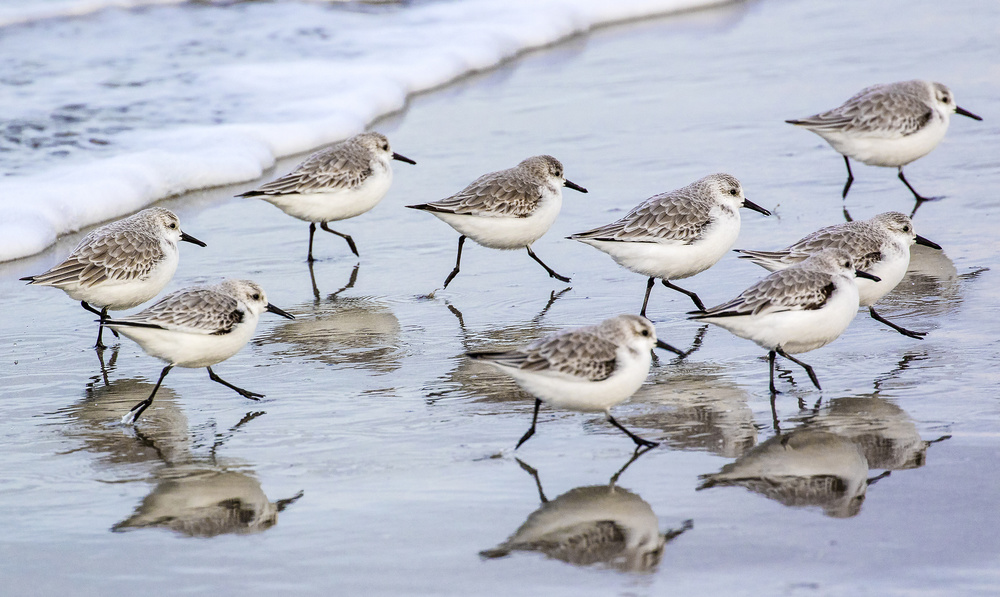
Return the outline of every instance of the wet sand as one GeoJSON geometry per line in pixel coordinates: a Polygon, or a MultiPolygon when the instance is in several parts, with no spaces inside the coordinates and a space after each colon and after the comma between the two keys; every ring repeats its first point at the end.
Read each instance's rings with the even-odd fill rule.
{"type": "MultiPolygon", "coordinates": [[[[171,289],[231,275],[262,283],[272,303],[297,315],[295,322],[264,317],[252,345],[214,370],[228,380],[268,396],[255,404],[209,381],[203,370],[175,370],[135,430],[116,424],[128,407],[148,395],[162,365],[128,341],[104,353],[105,374],[93,349],[93,318],[56,290],[24,287],[16,278],[45,270],[67,254],[82,235],[68,237],[40,256],[0,265],[0,293],[6,308],[0,350],[0,416],[4,419],[0,557],[5,583],[24,595],[69,593],[365,594],[982,594],[997,591],[998,522],[992,514],[1000,479],[990,464],[998,451],[996,253],[998,119],[996,6],[971,3],[797,3],[772,1],[625,24],[581,36],[412,100],[406,111],[373,125],[419,165],[395,164],[395,184],[383,203],[367,215],[334,227],[355,237],[360,264],[339,237],[317,235],[315,289],[305,259],[307,227],[263,202],[231,198],[254,185],[211,190],[163,202],[207,248],[185,246],[171,289]],[[657,286],[648,308],[662,338],[679,347],[700,346],[686,359],[661,358],[644,389],[614,412],[621,423],[661,443],[622,472],[615,499],[598,490],[631,458],[632,443],[597,416],[542,410],[536,436],[515,453],[514,444],[530,423],[532,402],[512,382],[463,358],[465,350],[521,344],[553,330],[639,310],[646,282],[596,251],[562,237],[616,218],[645,198],[720,170],[738,176],[751,199],[775,213],[769,219],[745,210],[738,248],[781,247],[822,226],[887,210],[911,211],[914,203],[891,169],[856,166],[852,193],[842,202],[843,162],[820,138],[782,122],[834,106],[867,84],[916,77],[947,82],[962,106],[986,118],[981,123],[956,116],[944,143],[905,171],[918,190],[945,198],[921,206],[914,219],[918,233],[943,245],[943,253],[915,248],[908,277],[879,307],[885,317],[929,334],[923,342],[904,337],[860,314],[839,341],[801,357],[814,367],[825,389],[816,391],[800,369],[783,364],[777,408],[780,432],[807,447],[818,437],[834,461],[827,483],[793,495],[770,486],[698,488],[702,480],[775,437],[763,351],[750,342],[684,319],[690,300],[657,286]],[[450,195],[477,176],[539,153],[555,154],[588,195],[566,191],[562,215],[534,250],[572,284],[553,281],[523,252],[496,253],[467,242],[462,271],[448,289],[426,299],[453,267],[457,234],[435,218],[401,207],[450,195]],[[558,555],[513,551],[504,558],[484,559],[478,553],[503,543],[540,507],[539,484],[557,513],[592,508],[587,495],[613,501],[607,511],[654,512],[661,532],[694,526],[665,544],[661,554],[609,553],[604,563],[564,563],[558,555]],[[536,469],[538,482],[515,459],[536,469]]],[[[683,284],[712,304],[731,298],[764,272],[732,256],[683,284]]],[[[269,177],[289,171],[300,158],[279,163],[269,177]]]]}

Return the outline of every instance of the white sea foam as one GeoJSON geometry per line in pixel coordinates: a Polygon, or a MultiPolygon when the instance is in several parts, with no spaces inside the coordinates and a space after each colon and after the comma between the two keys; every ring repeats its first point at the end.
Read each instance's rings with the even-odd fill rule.
{"type": "MultiPolygon", "coordinates": [[[[185,5],[152,7],[172,0],[49,0],[34,11],[0,11],[0,25],[53,16],[72,16],[109,8],[80,22],[66,37],[66,57],[48,47],[39,59],[57,66],[15,73],[32,84],[19,86],[6,109],[9,122],[49,122],[61,110],[90,110],[78,129],[48,138],[56,147],[66,137],[80,140],[69,159],[62,150],[43,155],[20,139],[12,151],[16,163],[0,181],[0,262],[41,252],[60,235],[133,212],[157,200],[186,191],[253,180],[279,158],[310,150],[360,131],[375,118],[403,107],[408,95],[435,87],[473,71],[486,69],[525,50],[552,43],[602,24],[723,3],[728,0],[464,0],[364,11],[345,11],[315,4],[255,3],[219,8],[185,5]],[[146,41],[154,27],[175,25],[174,46],[163,49],[146,41]],[[278,56],[265,43],[283,34],[298,45],[278,56]],[[323,45],[300,45],[308,27],[325,35],[323,45]],[[130,43],[143,52],[123,63],[118,45],[130,43]],[[178,70],[175,64],[189,58],[191,46],[208,47],[178,70]],[[224,53],[232,39],[247,45],[238,52],[224,53]],[[213,31],[229,33],[238,25],[240,36],[213,38],[213,31]],[[95,72],[77,72],[71,64],[82,51],[79,69],[92,68],[95,72]],[[215,18],[214,30],[198,31],[196,27],[215,18]],[[91,38],[75,38],[90,27],[98,31],[91,38]],[[113,10],[136,5],[148,6],[144,11],[113,10]]],[[[14,30],[6,43],[27,45],[43,27],[14,30]]],[[[72,127],[77,116],[63,118],[72,127]]]]}

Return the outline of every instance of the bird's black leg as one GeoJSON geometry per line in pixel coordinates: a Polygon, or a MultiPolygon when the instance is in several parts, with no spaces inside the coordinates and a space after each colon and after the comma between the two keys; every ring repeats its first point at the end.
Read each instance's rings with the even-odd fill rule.
{"type": "Polygon", "coordinates": [[[346,240],[352,253],[357,257],[359,257],[359,253],[353,240],[351,236],[343,233],[338,232],[328,227],[327,222],[323,222],[319,225],[323,230],[341,237],[346,240]]]}
{"type": "Polygon", "coordinates": [[[884,318],[876,312],[873,306],[869,306],[870,316],[877,321],[886,325],[887,325],[898,332],[906,336],[916,339],[922,339],[926,336],[926,332],[915,332],[902,327],[884,318]]]}
{"type": "Polygon", "coordinates": [[[536,254],[531,250],[530,246],[527,246],[526,249],[530,257],[542,266],[546,270],[550,277],[554,278],[567,283],[571,281],[571,279],[567,277],[561,275],[557,273],[548,266],[538,258],[536,254]]]}
{"type": "Polygon", "coordinates": [[[460,272],[460,265],[463,247],[466,236],[464,235],[460,235],[458,243],[458,249],[455,267],[445,280],[443,288],[446,288],[454,278],[460,272]]]}
{"type": "Polygon", "coordinates": [[[776,389],[774,383],[774,374],[775,360],[776,352],[773,350],[768,352],[769,374],[769,390],[771,394],[773,400],[773,396],[779,393],[776,389]]]}
{"type": "Polygon", "coordinates": [[[642,306],[639,316],[646,317],[646,311],[649,298],[653,287],[655,283],[655,278],[650,277],[647,282],[646,290],[642,306]]]}
{"type": "Polygon", "coordinates": [[[207,367],[211,380],[221,384],[235,391],[245,397],[254,400],[264,397],[264,395],[246,390],[238,387],[224,380],[218,376],[212,371],[211,367],[207,367]]]}
{"type": "Polygon", "coordinates": [[[310,222],[309,231],[309,239],[307,260],[310,264],[314,261],[313,252],[313,247],[314,235],[316,228],[315,222],[310,222]]]}
{"type": "MultiPolygon", "coordinates": [[[[930,199],[926,197],[921,196],[911,185],[907,180],[904,175],[902,167],[898,167],[898,177],[906,186],[911,192],[914,196],[916,200],[919,204],[930,199]]],[[[917,211],[915,207],[914,212],[917,211]]]]}
{"type": "Polygon", "coordinates": [[[610,413],[610,411],[606,411],[607,418],[610,423],[621,430],[633,440],[637,446],[647,447],[651,448],[657,446],[659,442],[654,442],[643,439],[633,433],[616,421],[610,413]]]}
{"type": "Polygon", "coordinates": [[[515,447],[515,451],[535,433],[537,418],[542,401],[540,399],[536,398],[532,423],[529,429],[520,439],[515,447]]]}
{"type": "Polygon", "coordinates": [[[778,348],[774,351],[781,356],[797,364],[805,369],[810,379],[817,389],[821,389],[820,385],[812,367],[797,359],[789,355],[782,349],[778,348]]]}
{"type": "Polygon", "coordinates": [[[130,422],[135,423],[143,412],[151,405],[154,397],[167,373],[172,369],[173,365],[167,365],[162,371],[160,376],[157,382],[148,398],[138,403],[131,408],[127,416],[130,417],[130,422]]]}
{"type": "Polygon", "coordinates": [[[699,311],[705,311],[705,306],[696,293],[681,288],[673,284],[666,279],[660,280],[666,287],[684,294],[691,298],[699,311]]]}
{"type": "MultiPolygon", "coordinates": [[[[99,333],[95,348],[99,350],[104,350],[106,347],[103,342],[102,336],[107,315],[108,307],[98,310],[90,305],[85,301],[81,301],[81,306],[88,311],[99,316],[99,333]]],[[[116,331],[112,329],[112,332],[116,338],[120,337],[116,331]]]]}
{"type": "Polygon", "coordinates": [[[845,154],[844,159],[848,174],[848,177],[842,192],[842,198],[845,199],[852,184],[854,179],[851,169],[849,159],[845,154]]]}

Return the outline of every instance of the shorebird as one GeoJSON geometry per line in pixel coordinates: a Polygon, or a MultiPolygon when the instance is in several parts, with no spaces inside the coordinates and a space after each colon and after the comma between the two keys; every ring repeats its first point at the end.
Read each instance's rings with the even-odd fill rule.
{"type": "Polygon", "coordinates": [[[872,274],[881,280],[876,282],[865,278],[857,278],[860,306],[867,307],[872,318],[911,338],[922,339],[927,333],[908,330],[882,317],[874,308],[875,303],[895,288],[905,275],[910,259],[910,245],[918,244],[940,250],[939,245],[915,233],[911,218],[899,212],[886,212],[875,216],[868,220],[854,221],[826,227],[808,235],[785,249],[774,251],[737,250],[742,259],[748,259],[770,271],[778,271],[800,262],[817,252],[829,248],[839,248],[847,251],[851,256],[857,268],[872,274]]]}
{"type": "Polygon", "coordinates": [[[655,346],[683,355],[680,351],[657,339],[655,327],[647,318],[634,315],[619,315],[596,325],[561,331],[542,338],[522,348],[506,351],[487,351],[466,353],[472,359],[490,364],[511,377],[526,391],[535,397],[534,415],[531,427],[517,443],[516,450],[534,434],[540,405],[544,402],[554,407],[581,412],[604,412],[609,422],[622,431],[640,447],[652,447],[658,444],[641,438],[616,422],[609,409],[631,397],[647,378],[651,363],[651,351],[655,346]]]}
{"type": "Polygon", "coordinates": [[[806,118],[786,120],[790,124],[800,126],[819,135],[844,157],[848,175],[842,194],[845,199],[854,179],[849,157],[870,165],[897,168],[899,178],[912,193],[919,204],[928,199],[922,196],[912,187],[903,174],[903,167],[933,150],[943,138],[950,124],[950,114],[955,113],[977,120],[982,118],[956,105],[951,91],[944,84],[921,80],[910,80],[867,87],[838,107],[806,118]]]}
{"type": "Polygon", "coordinates": [[[379,132],[365,132],[316,152],[290,173],[253,190],[242,193],[237,197],[256,197],[271,203],[289,215],[309,223],[309,246],[307,260],[313,262],[313,240],[317,222],[323,230],[344,238],[353,254],[360,256],[352,236],[330,229],[327,223],[355,217],[370,210],[381,201],[390,188],[393,177],[390,160],[397,160],[412,164],[416,162],[391,150],[387,138],[379,132]]]}
{"type": "Polygon", "coordinates": [[[87,234],[65,261],[42,274],[20,278],[31,285],[52,286],[63,290],[70,298],[80,301],[83,308],[99,316],[99,331],[95,349],[105,349],[102,337],[109,311],[130,309],[155,297],[173,277],[179,261],[178,241],[184,241],[204,247],[205,243],[183,232],[177,216],[166,208],[154,207],[100,227],[87,234]]]}
{"type": "Polygon", "coordinates": [[[167,373],[175,366],[190,368],[207,368],[210,379],[232,389],[246,398],[257,400],[264,395],[240,388],[218,377],[212,370],[212,366],[236,354],[250,339],[256,328],[259,317],[265,310],[293,320],[293,316],[269,303],[263,290],[256,283],[246,280],[227,279],[217,285],[189,287],[170,294],[148,308],[136,314],[107,321],[107,325],[138,343],[146,353],[168,363],[163,369],[149,397],[135,405],[122,419],[123,424],[133,424],[152,402],[167,373]]]}
{"type": "Polygon", "coordinates": [[[464,241],[468,237],[484,247],[506,250],[526,249],[530,257],[542,266],[551,277],[569,283],[570,278],[558,274],[543,262],[531,249],[531,244],[547,232],[560,211],[562,203],[562,186],[586,193],[586,189],[566,179],[562,165],[554,156],[540,155],[525,159],[515,167],[481,176],[457,194],[439,201],[406,207],[429,212],[460,232],[456,265],[444,282],[445,289],[459,272],[464,241]]]}
{"type": "Polygon", "coordinates": [[[702,272],[718,262],[736,241],[741,225],[739,208],[745,207],[768,216],[770,212],[745,198],[740,181],[727,174],[712,174],[683,188],[652,196],[616,222],[567,237],[592,246],[608,254],[619,264],[632,271],[649,277],[640,314],[645,317],[650,294],[657,277],[667,287],[689,296],[699,310],[706,308],[697,294],[672,284],[671,280],[683,279],[702,272]]]}

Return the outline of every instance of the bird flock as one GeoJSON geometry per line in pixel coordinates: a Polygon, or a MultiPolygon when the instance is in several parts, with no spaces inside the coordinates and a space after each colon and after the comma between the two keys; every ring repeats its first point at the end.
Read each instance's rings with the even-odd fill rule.
{"type": "MultiPolygon", "coordinates": [[[[582,412],[601,412],[641,449],[658,445],[621,426],[609,409],[631,397],[647,378],[657,348],[687,355],[660,339],[646,312],[655,281],[690,298],[696,309],[688,312],[689,319],[712,323],[767,350],[772,410],[775,398],[774,365],[777,355],[800,365],[818,390],[821,382],[811,366],[794,357],[837,340],[863,305],[874,319],[911,338],[922,339],[926,333],[909,330],[880,316],[874,305],[903,279],[914,243],[940,249],[938,245],[915,233],[912,218],[896,211],[825,227],[777,251],[738,249],[739,255],[771,272],[730,300],[708,308],[697,294],[674,283],[711,268],[735,245],[741,226],[741,207],[769,216],[771,212],[747,199],[740,181],[728,174],[710,174],[684,187],[650,197],[616,221],[567,237],[601,250],[622,267],[648,278],[640,314],[621,314],[592,325],[560,331],[513,350],[468,352],[467,358],[499,369],[535,398],[533,422],[516,447],[533,437],[541,404],[582,412]]],[[[173,292],[138,313],[115,318],[107,312],[131,309],[154,298],[175,275],[181,240],[204,247],[205,243],[182,231],[177,216],[157,206],[91,231],[64,261],[43,274],[21,278],[30,284],[57,287],[100,319],[96,349],[105,349],[102,336],[105,327],[138,343],[146,353],[166,363],[151,394],[121,417],[124,424],[136,424],[172,367],[206,368],[211,379],[254,401],[263,396],[224,381],[211,368],[238,352],[252,337],[260,315],[267,311],[290,319],[294,316],[269,303],[263,289],[252,281],[228,279],[214,285],[189,287],[173,292]]],[[[869,86],[837,108],[788,122],[822,136],[844,159],[849,175],[842,194],[845,199],[853,181],[850,158],[873,166],[894,167],[919,204],[928,199],[915,191],[903,174],[903,167],[930,152],[942,140],[954,112],[981,121],[981,117],[958,107],[949,89],[940,83],[916,80],[869,86]]],[[[587,189],[567,179],[562,163],[550,155],[537,155],[511,168],[483,175],[449,198],[406,207],[432,214],[459,233],[455,265],[443,282],[446,289],[460,272],[465,239],[490,249],[525,250],[551,277],[569,283],[532,250],[532,244],[548,231],[561,210],[563,187],[587,194],[587,189]]],[[[307,260],[313,263],[316,227],[344,239],[354,256],[361,255],[352,237],[328,225],[364,214],[381,201],[393,182],[392,161],[417,162],[392,151],[385,135],[368,131],[312,154],[292,172],[238,196],[265,200],[289,215],[310,224],[307,260]]]]}

